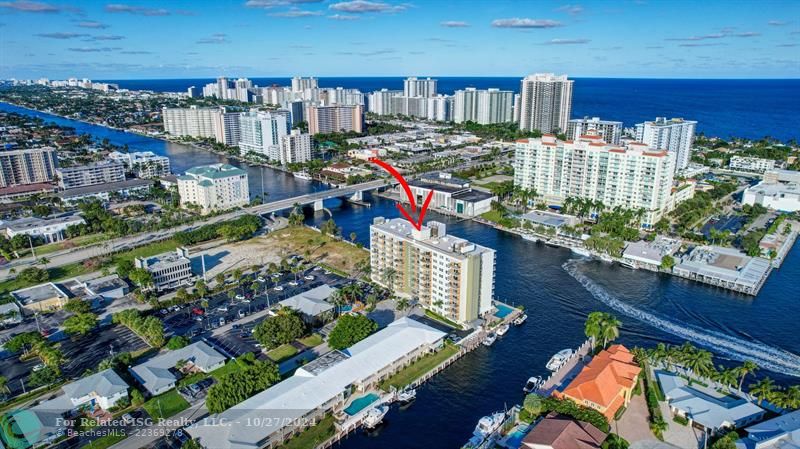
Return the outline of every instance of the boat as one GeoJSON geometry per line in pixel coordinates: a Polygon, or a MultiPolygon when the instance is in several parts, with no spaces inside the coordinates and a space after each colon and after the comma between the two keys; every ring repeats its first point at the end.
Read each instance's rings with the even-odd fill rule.
{"type": "Polygon", "coordinates": [[[487,337],[483,340],[482,344],[486,346],[491,346],[496,341],[497,335],[493,333],[491,333],[487,335],[487,337]]]}
{"type": "Polygon", "coordinates": [[[571,251],[575,254],[586,257],[592,257],[592,253],[588,250],[586,248],[582,248],[573,246],[574,247],[570,247],[571,251]]]}
{"type": "Polygon", "coordinates": [[[536,391],[540,387],[544,380],[539,376],[534,376],[529,378],[524,387],[523,392],[527,394],[536,391]]]}
{"type": "Polygon", "coordinates": [[[555,248],[559,248],[562,246],[558,244],[551,241],[547,241],[544,243],[548,246],[555,248]]]}
{"type": "Polygon", "coordinates": [[[628,268],[634,270],[638,269],[638,266],[633,262],[623,259],[622,258],[619,262],[620,265],[626,268],[628,268]]]}
{"type": "Polygon", "coordinates": [[[522,324],[527,320],[527,316],[526,314],[522,314],[513,320],[512,323],[516,326],[518,326],[522,324]]]}
{"type": "Polygon", "coordinates": [[[298,179],[307,180],[311,180],[313,179],[310,173],[303,171],[300,172],[293,172],[293,176],[298,179]]]}
{"type": "Polygon", "coordinates": [[[538,242],[539,240],[539,238],[535,236],[526,234],[522,234],[522,238],[529,241],[534,242],[538,242]]]}
{"type": "Polygon", "coordinates": [[[379,425],[383,420],[384,416],[388,413],[389,407],[385,405],[379,405],[369,410],[365,416],[363,422],[364,426],[368,429],[372,429],[379,425]]]}
{"type": "Polygon", "coordinates": [[[502,425],[505,420],[505,412],[496,412],[494,414],[482,417],[474,429],[473,436],[481,438],[485,440],[493,435],[502,425]]]}
{"type": "Polygon", "coordinates": [[[408,387],[402,390],[401,390],[396,393],[396,400],[402,404],[406,404],[412,401],[416,398],[416,389],[408,387]]]}
{"type": "Polygon", "coordinates": [[[497,335],[501,336],[505,335],[508,331],[510,327],[508,324],[502,324],[496,331],[497,335]]]}
{"type": "Polygon", "coordinates": [[[567,360],[573,353],[572,349],[564,349],[555,354],[546,364],[546,368],[551,371],[557,371],[567,360]]]}

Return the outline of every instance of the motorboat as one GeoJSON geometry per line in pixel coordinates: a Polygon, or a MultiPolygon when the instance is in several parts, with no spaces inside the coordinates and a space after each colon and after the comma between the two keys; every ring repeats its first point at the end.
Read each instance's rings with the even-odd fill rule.
{"type": "Polygon", "coordinates": [[[396,400],[402,404],[406,404],[412,401],[416,398],[416,389],[408,387],[404,389],[397,392],[396,395],[396,400]]]}
{"type": "Polygon", "coordinates": [[[546,364],[546,368],[551,371],[557,371],[569,358],[573,353],[572,349],[564,349],[555,354],[546,364]]]}
{"type": "Polygon", "coordinates": [[[493,333],[489,333],[486,337],[482,342],[482,344],[486,346],[490,346],[493,345],[497,338],[497,335],[493,333]]]}
{"type": "Polygon", "coordinates": [[[305,180],[311,180],[313,179],[310,173],[303,171],[300,172],[293,172],[293,176],[298,179],[305,180]]]}
{"type": "Polygon", "coordinates": [[[510,327],[508,324],[502,324],[496,331],[497,335],[501,336],[505,335],[508,331],[510,327]]]}
{"type": "Polygon", "coordinates": [[[638,266],[633,262],[624,259],[620,259],[619,264],[623,267],[628,268],[634,270],[638,269],[638,266]]]}
{"type": "Polygon", "coordinates": [[[383,420],[384,416],[388,413],[389,407],[385,405],[379,405],[369,410],[365,416],[363,422],[364,426],[368,429],[372,429],[379,425],[383,420]]]}
{"type": "Polygon", "coordinates": [[[574,246],[569,249],[575,254],[585,257],[592,257],[592,254],[588,249],[574,246]]]}
{"type": "Polygon", "coordinates": [[[539,238],[535,236],[527,234],[522,234],[522,238],[529,241],[534,242],[538,242],[539,240],[539,238]]]}
{"type": "Polygon", "coordinates": [[[516,326],[518,326],[522,324],[527,320],[527,315],[525,314],[523,314],[514,319],[512,323],[516,326]]]}
{"type": "Polygon", "coordinates": [[[534,376],[529,378],[524,387],[523,392],[527,394],[536,391],[540,387],[543,382],[542,376],[534,376]]]}
{"type": "Polygon", "coordinates": [[[506,416],[504,412],[496,412],[494,414],[482,417],[474,429],[473,436],[485,440],[493,435],[502,426],[506,416]]]}

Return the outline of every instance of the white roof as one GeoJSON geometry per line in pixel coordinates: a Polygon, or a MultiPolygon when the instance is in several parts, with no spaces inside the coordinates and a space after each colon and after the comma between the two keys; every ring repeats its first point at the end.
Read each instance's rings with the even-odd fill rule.
{"type": "Polygon", "coordinates": [[[166,386],[170,385],[177,380],[176,376],[170,371],[180,359],[190,362],[205,372],[222,362],[224,362],[226,358],[206,343],[201,341],[176,350],[172,350],[129,369],[138,379],[149,392],[156,392],[166,386]]]}
{"type": "Polygon", "coordinates": [[[327,403],[341,394],[350,386],[370,377],[423,346],[435,344],[444,337],[445,333],[405,316],[343,352],[350,356],[315,374],[301,368],[291,377],[250,398],[220,414],[214,419],[196,423],[188,428],[188,432],[205,447],[211,449],[253,449],[261,446],[261,442],[286,425],[327,403]],[[249,421],[263,424],[258,426],[236,425],[215,426],[213,422],[244,423],[249,421]]]}
{"type": "Polygon", "coordinates": [[[760,423],[749,427],[745,429],[749,435],[745,438],[741,439],[737,442],[737,449],[800,449],[800,410],[795,411],[760,423]]]}
{"type": "Polygon", "coordinates": [[[288,307],[308,316],[313,317],[317,316],[334,308],[334,306],[326,301],[335,290],[326,284],[322,285],[279,302],[280,306],[288,307]]]}
{"type": "Polygon", "coordinates": [[[107,369],[102,371],[81,379],[77,381],[63,386],[62,389],[67,396],[72,399],[78,399],[93,393],[100,397],[110,398],[119,393],[127,391],[128,385],[118,374],[111,369],[107,369]]]}

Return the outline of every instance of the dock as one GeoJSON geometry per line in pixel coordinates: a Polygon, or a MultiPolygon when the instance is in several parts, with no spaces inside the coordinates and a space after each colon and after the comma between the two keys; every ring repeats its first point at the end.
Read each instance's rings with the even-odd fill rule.
{"type": "Polygon", "coordinates": [[[594,347],[594,340],[590,338],[577,348],[570,357],[557,371],[553,372],[549,377],[544,380],[542,384],[534,393],[538,395],[548,397],[555,391],[569,382],[580,372],[584,365],[584,360],[592,351],[594,347]]]}

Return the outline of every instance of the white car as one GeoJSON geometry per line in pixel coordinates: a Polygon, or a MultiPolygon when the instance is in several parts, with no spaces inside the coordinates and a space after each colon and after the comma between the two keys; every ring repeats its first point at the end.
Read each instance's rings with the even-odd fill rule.
{"type": "Polygon", "coordinates": [[[33,366],[32,371],[37,372],[35,371],[39,371],[45,368],[45,365],[42,363],[36,364],[38,365],[33,366]]]}
{"type": "Polygon", "coordinates": [[[273,288],[275,289],[273,290],[278,291],[283,291],[284,287],[279,285],[273,288]]]}
{"type": "Polygon", "coordinates": [[[228,311],[228,307],[224,305],[216,308],[218,309],[217,310],[222,312],[226,312],[228,311]]]}
{"type": "Polygon", "coordinates": [[[261,283],[266,282],[266,279],[262,276],[260,276],[256,278],[257,281],[261,283]]]}
{"type": "Polygon", "coordinates": [[[235,297],[235,299],[240,301],[245,299],[245,296],[241,294],[237,294],[235,297]]]}
{"type": "Polygon", "coordinates": [[[246,312],[242,309],[240,311],[239,309],[238,316],[240,318],[242,318],[246,316],[246,312]]]}
{"type": "Polygon", "coordinates": [[[304,276],[305,281],[306,280],[311,281],[315,280],[315,276],[311,275],[308,275],[304,276]]]}
{"type": "Polygon", "coordinates": [[[293,286],[297,286],[299,285],[297,281],[291,281],[290,280],[289,285],[293,286]]]}
{"type": "Polygon", "coordinates": [[[280,278],[281,276],[281,274],[279,273],[276,273],[272,274],[272,277],[275,278],[280,278]]]}

